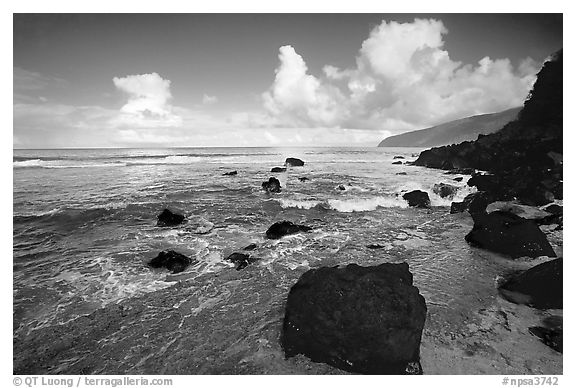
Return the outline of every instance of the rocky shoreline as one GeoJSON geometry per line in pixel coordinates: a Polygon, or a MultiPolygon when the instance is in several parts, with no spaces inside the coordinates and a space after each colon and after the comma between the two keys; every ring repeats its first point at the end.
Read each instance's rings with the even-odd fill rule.
{"type": "MultiPolygon", "coordinates": [[[[64,373],[69,374],[160,374],[364,373],[375,374],[480,373],[562,373],[562,278],[562,258],[562,241],[562,206],[549,204],[562,200],[562,128],[561,95],[562,55],[559,51],[544,67],[518,119],[494,134],[479,137],[477,141],[422,152],[414,165],[473,173],[467,184],[480,190],[450,209],[431,207],[429,193],[419,190],[400,193],[417,221],[405,226],[400,216],[394,228],[387,231],[397,237],[386,242],[380,228],[385,226],[381,218],[343,219],[354,224],[374,223],[374,236],[360,236],[310,268],[289,269],[270,262],[256,266],[259,248],[271,249],[287,238],[313,233],[315,218],[309,214],[327,209],[298,210],[299,219],[278,218],[262,233],[260,245],[252,244],[226,258],[236,270],[203,275],[192,284],[183,279],[169,288],[110,305],[61,325],[43,328],[14,339],[14,374],[64,373]],[[434,243],[434,254],[443,255],[438,272],[444,266],[454,268],[453,295],[435,295],[436,289],[424,283],[413,285],[413,273],[406,262],[410,247],[434,243]],[[485,260],[491,279],[475,279],[475,260],[485,260]],[[366,252],[364,266],[349,261],[345,250],[366,252]],[[467,282],[474,282],[480,293],[469,295],[467,282]],[[383,263],[381,251],[400,262],[383,263]],[[462,252],[471,252],[472,261],[461,261],[462,252]],[[33,355],[23,349],[36,349],[33,355]]],[[[172,250],[162,251],[147,265],[170,270],[175,279],[195,260],[172,250]]],[[[191,227],[199,233],[209,233],[215,225],[190,219],[166,209],[158,216],[157,227],[191,227]]],[[[261,187],[270,196],[281,192],[281,181],[272,176],[261,187]]],[[[283,173],[305,164],[301,159],[287,158],[283,167],[274,167],[271,172],[283,173]]],[[[442,182],[432,190],[443,198],[452,198],[457,188],[442,182]]],[[[223,174],[233,178],[238,172],[223,174]]]]}

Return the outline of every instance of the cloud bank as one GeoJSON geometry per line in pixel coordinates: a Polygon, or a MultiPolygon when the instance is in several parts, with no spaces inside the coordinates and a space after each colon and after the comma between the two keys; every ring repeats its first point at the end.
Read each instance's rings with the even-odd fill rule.
{"type": "Polygon", "coordinates": [[[506,59],[482,58],[475,66],[452,60],[444,47],[444,37],[448,32],[441,21],[432,19],[417,19],[411,23],[383,22],[372,31],[359,50],[354,68],[340,69],[329,64],[323,67],[323,75],[317,77],[309,73],[305,61],[292,46],[281,46],[279,53],[279,64],[273,84],[262,96],[265,109],[278,120],[279,126],[357,128],[386,130],[395,133],[410,129],[432,125],[471,115],[499,111],[522,105],[534,81],[537,70],[534,61],[527,59],[516,68],[506,59]]]}
{"type": "MultiPolygon", "coordinates": [[[[62,91],[73,86],[65,80],[14,67],[14,143],[16,147],[151,146],[246,146],[291,145],[375,145],[387,136],[476,114],[495,112],[522,105],[534,81],[538,66],[528,58],[515,67],[508,59],[481,58],[476,64],[465,64],[451,59],[444,46],[444,37],[449,33],[441,21],[417,19],[410,23],[383,22],[372,30],[359,48],[353,66],[343,69],[327,63],[320,74],[311,74],[304,58],[290,45],[280,47],[274,81],[266,91],[253,91],[262,98],[255,100],[253,109],[237,111],[228,108],[214,96],[203,94],[202,103],[186,107],[172,104],[171,81],[154,72],[115,77],[106,81],[126,98],[116,106],[81,106],[59,100],[62,91]]],[[[195,85],[183,85],[193,91],[195,85]]]]}

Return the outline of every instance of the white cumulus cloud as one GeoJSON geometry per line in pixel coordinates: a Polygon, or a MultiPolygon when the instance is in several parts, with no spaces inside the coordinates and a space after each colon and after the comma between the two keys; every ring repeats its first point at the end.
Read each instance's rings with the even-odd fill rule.
{"type": "Polygon", "coordinates": [[[271,89],[263,94],[265,108],[274,115],[279,117],[280,121],[284,124],[298,127],[305,126],[311,122],[324,125],[335,126],[347,115],[341,108],[344,102],[343,97],[338,89],[328,84],[322,84],[319,79],[308,73],[308,69],[302,57],[296,52],[292,46],[281,46],[279,56],[280,64],[276,71],[275,79],[271,89]]]}
{"type": "Polygon", "coordinates": [[[126,104],[122,106],[121,112],[125,114],[119,117],[118,123],[123,124],[137,126],[176,126],[181,125],[182,121],[180,117],[172,113],[172,106],[168,103],[172,97],[170,90],[170,80],[164,79],[155,72],[148,74],[129,75],[125,77],[113,77],[113,83],[118,89],[128,94],[128,100],[126,104]]]}
{"type": "Polygon", "coordinates": [[[465,64],[451,59],[449,53],[444,48],[444,37],[448,32],[442,21],[431,19],[415,19],[412,23],[383,22],[372,30],[368,38],[363,42],[356,58],[356,66],[348,69],[340,69],[329,64],[323,67],[323,74],[319,77],[309,74],[305,61],[292,46],[281,46],[275,80],[269,90],[263,94],[264,106],[269,113],[278,120],[279,126],[357,128],[385,130],[395,133],[436,124],[476,114],[495,112],[522,105],[535,79],[537,67],[533,60],[527,58],[515,68],[508,59],[493,59],[485,57],[475,64],[465,64]]]}

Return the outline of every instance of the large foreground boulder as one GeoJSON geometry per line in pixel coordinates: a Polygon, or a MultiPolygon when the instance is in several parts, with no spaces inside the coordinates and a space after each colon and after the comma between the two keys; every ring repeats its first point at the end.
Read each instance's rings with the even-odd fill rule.
{"type": "Polygon", "coordinates": [[[183,215],[171,212],[169,209],[164,209],[162,213],[157,216],[157,226],[161,227],[165,227],[176,226],[184,222],[185,218],[183,215]]]}
{"type": "Polygon", "coordinates": [[[301,232],[306,232],[312,230],[312,228],[304,225],[298,225],[293,223],[289,221],[281,221],[273,224],[266,232],[266,237],[270,239],[278,239],[286,235],[295,234],[301,232]]]}
{"type": "Polygon", "coordinates": [[[466,235],[465,240],[473,246],[504,254],[515,258],[527,256],[533,258],[541,256],[557,257],[549,243],[545,235],[534,221],[525,219],[511,213],[498,211],[489,214],[483,213],[473,213],[474,226],[471,232],[466,235]]]}
{"type": "Polygon", "coordinates": [[[280,182],[277,178],[273,177],[270,177],[268,181],[262,183],[262,187],[266,192],[271,193],[278,193],[281,191],[281,187],[280,182]]]}
{"type": "Polygon", "coordinates": [[[426,208],[430,208],[430,201],[428,193],[424,192],[420,190],[414,190],[403,195],[402,198],[408,202],[409,206],[413,207],[426,208]]]}
{"type": "Polygon", "coordinates": [[[304,166],[304,161],[301,160],[301,159],[289,157],[285,161],[285,165],[288,166],[304,166]]]}
{"type": "Polygon", "coordinates": [[[425,300],[413,283],[413,279],[406,263],[396,264],[387,263],[365,268],[352,263],[344,268],[325,267],[305,272],[290,290],[287,301],[281,342],[287,358],[301,353],[316,362],[323,362],[347,371],[369,374],[422,374],[419,359],[420,344],[427,311],[425,300]]]}
{"type": "Polygon", "coordinates": [[[190,264],[198,262],[184,255],[172,250],[167,251],[162,251],[154,258],[147,264],[153,268],[165,268],[169,270],[173,273],[178,273],[184,271],[190,264]]]}
{"type": "Polygon", "coordinates": [[[559,309],[563,308],[563,262],[561,257],[535,266],[511,278],[499,288],[501,293],[507,300],[515,303],[526,304],[539,309],[559,309]]]}

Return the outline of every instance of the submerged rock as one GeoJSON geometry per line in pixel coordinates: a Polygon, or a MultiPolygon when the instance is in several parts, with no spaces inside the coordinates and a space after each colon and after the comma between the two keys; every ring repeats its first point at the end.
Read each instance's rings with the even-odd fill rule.
{"type": "Polygon", "coordinates": [[[297,179],[302,182],[309,181],[310,179],[306,177],[300,177],[297,179]]]}
{"type": "Polygon", "coordinates": [[[214,227],[213,223],[204,219],[204,218],[199,217],[189,221],[186,226],[185,229],[190,232],[196,234],[207,234],[212,231],[214,227]]]}
{"type": "Polygon", "coordinates": [[[345,191],[346,189],[344,185],[340,185],[336,187],[338,188],[337,189],[341,191],[345,191]]]}
{"type": "Polygon", "coordinates": [[[393,165],[399,165],[404,164],[400,161],[395,161],[397,162],[392,162],[393,165]]]}
{"type": "Polygon", "coordinates": [[[306,232],[312,230],[312,228],[304,225],[298,225],[293,223],[289,221],[281,221],[273,224],[266,232],[266,237],[270,239],[278,239],[286,235],[295,234],[301,232],[306,232]]]}
{"type": "Polygon", "coordinates": [[[184,222],[185,218],[183,215],[171,212],[169,209],[164,209],[162,213],[158,215],[157,226],[164,227],[175,226],[180,224],[184,222]]]}
{"type": "Polygon", "coordinates": [[[450,197],[450,198],[454,197],[457,191],[458,191],[458,187],[449,184],[443,183],[438,183],[440,184],[435,184],[433,187],[433,192],[440,196],[442,198],[450,197]]]}
{"type": "Polygon", "coordinates": [[[245,250],[249,251],[253,250],[257,248],[257,244],[253,243],[252,243],[242,249],[245,250]]]}
{"type": "Polygon", "coordinates": [[[406,263],[396,264],[387,263],[365,268],[352,263],[344,268],[324,267],[305,272],[291,289],[287,300],[281,341],[286,357],[302,354],[317,362],[323,362],[347,371],[369,374],[395,374],[422,373],[419,363],[420,344],[427,311],[425,300],[413,283],[413,279],[406,263]]]}
{"type": "Polygon", "coordinates": [[[511,278],[500,287],[501,294],[508,300],[514,303],[526,304],[539,309],[559,309],[563,308],[563,262],[561,257],[535,266],[511,278]]]}
{"type": "Polygon", "coordinates": [[[278,193],[281,191],[281,187],[280,182],[277,178],[273,177],[270,177],[268,181],[262,183],[262,188],[269,193],[278,193]]]}
{"type": "Polygon", "coordinates": [[[420,190],[414,190],[403,195],[402,198],[408,202],[409,206],[413,207],[426,208],[430,208],[430,201],[428,193],[424,192],[420,190]]]}
{"type": "Polygon", "coordinates": [[[285,172],[286,170],[286,168],[284,167],[273,167],[271,170],[271,172],[285,172]]]}
{"type": "Polygon", "coordinates": [[[240,253],[233,253],[227,257],[226,260],[231,262],[237,265],[236,270],[239,270],[238,271],[243,269],[257,260],[256,258],[251,258],[248,254],[240,253]]]}
{"type": "Polygon", "coordinates": [[[514,214],[500,211],[496,211],[490,214],[480,213],[473,213],[474,226],[471,232],[466,235],[465,240],[470,244],[477,247],[504,254],[514,258],[526,256],[534,258],[541,256],[557,257],[549,243],[545,235],[534,221],[524,219],[514,214]]]}
{"type": "Polygon", "coordinates": [[[463,177],[457,177],[452,179],[457,182],[461,182],[463,179],[463,177]]]}
{"type": "Polygon", "coordinates": [[[405,159],[403,156],[397,155],[392,158],[394,159],[405,159]]]}
{"type": "Polygon", "coordinates": [[[304,166],[304,161],[301,160],[301,159],[289,157],[285,161],[285,165],[288,166],[304,166]]]}
{"type": "Polygon", "coordinates": [[[233,176],[237,175],[237,171],[235,169],[234,171],[230,171],[230,172],[223,173],[223,176],[233,176]]]}
{"type": "Polygon", "coordinates": [[[396,175],[407,175],[407,173],[405,172],[400,172],[396,173],[396,175]]]}
{"type": "Polygon", "coordinates": [[[172,250],[167,251],[162,251],[154,258],[147,264],[153,268],[165,268],[169,270],[173,273],[178,273],[184,271],[190,264],[198,262],[184,255],[172,250]]]}

